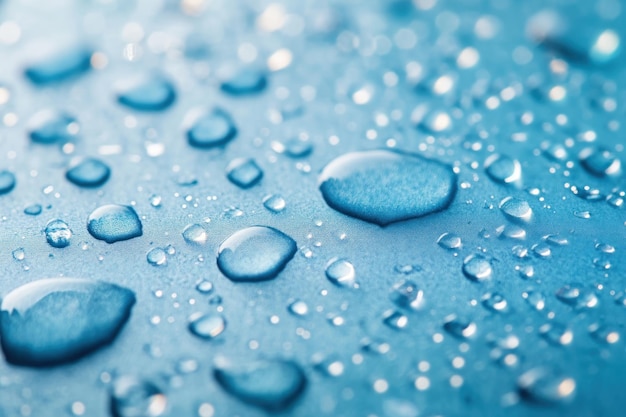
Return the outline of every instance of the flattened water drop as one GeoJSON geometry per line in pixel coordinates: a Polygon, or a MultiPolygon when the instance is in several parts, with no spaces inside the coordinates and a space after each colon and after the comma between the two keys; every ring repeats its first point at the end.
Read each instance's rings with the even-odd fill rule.
{"type": "Polygon", "coordinates": [[[207,149],[226,145],[229,142],[237,135],[237,129],[229,114],[220,109],[216,109],[210,112],[202,112],[192,111],[187,117],[186,126],[186,134],[188,142],[192,147],[207,149]]]}
{"type": "Polygon", "coordinates": [[[217,264],[222,273],[234,281],[259,281],[268,280],[276,277],[293,257],[297,251],[296,242],[290,237],[275,228],[263,226],[254,226],[237,231],[220,244],[218,252],[217,264]]]}
{"type": "Polygon", "coordinates": [[[456,192],[456,176],[449,166],[437,161],[406,153],[384,150],[347,153],[330,162],[323,170],[319,179],[320,188],[323,198],[330,207],[344,214],[383,226],[400,221],[423,216],[446,208],[452,201],[456,192]]]}
{"type": "Polygon", "coordinates": [[[262,92],[267,87],[267,80],[266,76],[263,72],[249,68],[244,68],[235,73],[221,84],[221,90],[226,93],[235,96],[255,94],[262,92]]]}
{"type": "Polygon", "coordinates": [[[121,90],[118,94],[117,99],[119,103],[134,110],[150,112],[163,111],[172,105],[176,99],[176,92],[173,84],[167,79],[158,75],[152,75],[138,80],[129,86],[121,90]]]}
{"type": "Polygon", "coordinates": [[[255,185],[263,178],[263,172],[257,164],[254,159],[238,158],[230,162],[227,168],[227,178],[234,184],[241,188],[246,189],[255,185]]]}
{"type": "Polygon", "coordinates": [[[24,71],[25,76],[34,84],[41,86],[49,85],[71,79],[80,75],[88,71],[91,67],[91,61],[92,51],[85,47],[74,47],[57,51],[42,58],[28,65],[24,71]]]}
{"type": "Polygon", "coordinates": [[[218,367],[214,371],[215,379],[224,390],[238,399],[248,404],[273,412],[285,410],[302,394],[307,384],[307,379],[301,367],[294,362],[280,359],[267,359],[236,365],[218,367]]]}
{"type": "Polygon", "coordinates": [[[88,188],[98,187],[101,186],[108,181],[111,171],[108,165],[100,160],[93,158],[85,158],[71,168],[66,173],[66,178],[72,183],[78,186],[88,188]]]}
{"type": "Polygon", "coordinates": [[[44,144],[64,143],[73,139],[78,131],[78,126],[74,117],[68,114],[48,109],[36,112],[29,121],[27,128],[30,139],[33,143],[44,144]]]}
{"type": "Polygon", "coordinates": [[[49,245],[55,248],[62,248],[66,247],[70,245],[70,240],[72,236],[72,232],[69,227],[64,221],[57,219],[52,220],[46,225],[45,232],[46,239],[49,245]]]}
{"type": "Polygon", "coordinates": [[[10,171],[6,170],[0,170],[0,195],[7,194],[15,188],[16,182],[16,178],[14,174],[10,171]]]}
{"type": "Polygon", "coordinates": [[[91,213],[88,219],[87,229],[94,238],[110,243],[131,239],[142,235],[142,223],[133,208],[128,206],[114,204],[110,204],[99,207],[91,213]]]}
{"type": "Polygon", "coordinates": [[[13,364],[29,366],[48,366],[72,361],[88,354],[113,341],[129,317],[136,298],[134,293],[128,289],[104,282],[74,278],[56,278],[36,281],[24,285],[14,290],[4,297],[1,307],[0,325],[2,346],[6,359],[13,364]]]}

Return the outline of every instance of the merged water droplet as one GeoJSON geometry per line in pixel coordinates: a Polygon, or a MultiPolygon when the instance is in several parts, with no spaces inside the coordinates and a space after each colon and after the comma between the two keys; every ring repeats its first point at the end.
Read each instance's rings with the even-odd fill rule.
{"type": "Polygon", "coordinates": [[[267,87],[267,78],[264,72],[250,68],[243,68],[230,76],[227,80],[223,81],[220,87],[223,92],[235,96],[255,94],[262,92],[267,87]]]}
{"type": "Polygon", "coordinates": [[[203,225],[197,224],[191,224],[184,228],[182,235],[185,241],[190,244],[200,245],[204,245],[207,241],[208,237],[208,233],[203,225]]]}
{"type": "Polygon", "coordinates": [[[493,154],[485,161],[485,170],[491,179],[498,183],[507,184],[520,184],[522,177],[522,170],[521,165],[518,160],[509,157],[505,155],[493,154]]]}
{"type": "Polygon", "coordinates": [[[263,172],[257,164],[254,159],[242,158],[236,158],[229,163],[226,170],[227,172],[227,178],[234,184],[241,188],[246,189],[255,185],[263,178],[263,172]]]}
{"type": "Polygon", "coordinates": [[[110,204],[99,207],[90,214],[88,221],[87,228],[90,234],[96,239],[111,243],[131,239],[142,235],[142,224],[134,209],[129,206],[110,204]]]}
{"type": "Polygon", "coordinates": [[[273,412],[277,412],[287,409],[303,392],[307,384],[307,379],[301,367],[294,362],[280,359],[267,359],[236,365],[218,367],[214,371],[214,376],[221,387],[227,392],[245,403],[273,412]]]}
{"type": "Polygon", "coordinates": [[[167,408],[167,398],[161,389],[154,384],[146,380],[140,379],[134,376],[126,375],[116,378],[113,384],[110,395],[110,409],[113,417],[157,417],[163,415],[167,408]]]}
{"type": "Polygon", "coordinates": [[[64,221],[57,219],[52,220],[46,225],[45,232],[46,239],[49,245],[55,248],[64,248],[70,245],[70,240],[72,236],[72,232],[69,227],[64,221]]]}
{"type": "Polygon", "coordinates": [[[72,183],[78,186],[88,188],[98,187],[107,182],[110,176],[111,170],[108,165],[100,160],[93,158],[87,158],[83,159],[72,167],[66,172],[66,178],[72,183]]]}
{"type": "Polygon", "coordinates": [[[0,195],[7,194],[15,188],[16,184],[16,178],[12,171],[5,170],[0,170],[0,195]]]}
{"type": "Polygon", "coordinates": [[[76,46],[74,47],[58,51],[47,55],[37,61],[30,64],[25,68],[24,73],[27,78],[34,84],[41,86],[48,85],[68,80],[76,77],[88,71],[91,67],[92,50],[82,46],[76,46]]]}
{"type": "Polygon", "coordinates": [[[54,365],[75,360],[113,341],[129,317],[135,298],[134,292],[113,284],[93,280],[72,278],[55,278],[32,282],[15,289],[3,298],[0,317],[1,343],[6,359],[13,364],[29,366],[45,366],[54,365]]]}
{"type": "Polygon", "coordinates": [[[324,199],[330,207],[344,214],[383,226],[396,222],[426,215],[446,208],[452,201],[456,192],[456,177],[449,166],[437,161],[410,154],[385,150],[353,152],[341,156],[330,162],[323,170],[319,178],[320,188],[324,199]]]}
{"type": "Polygon", "coordinates": [[[204,112],[192,111],[187,117],[186,125],[187,125],[186,135],[189,144],[194,147],[207,149],[226,145],[229,142],[237,135],[237,129],[229,114],[220,109],[216,109],[210,112],[204,112]]]}
{"type": "Polygon", "coordinates": [[[526,400],[543,404],[556,404],[564,402],[573,398],[575,392],[576,386],[574,379],[557,375],[543,368],[534,368],[521,375],[517,382],[518,388],[521,395],[526,400]]]}
{"type": "Polygon", "coordinates": [[[32,142],[45,145],[57,143],[64,143],[72,140],[78,132],[78,125],[75,118],[68,114],[49,109],[36,112],[29,121],[27,126],[28,134],[32,142]]]}
{"type": "Polygon", "coordinates": [[[520,222],[524,223],[529,221],[532,217],[533,212],[530,206],[527,201],[517,198],[508,196],[504,198],[500,203],[500,208],[504,215],[510,220],[514,222],[520,222]]]}
{"type": "Polygon", "coordinates": [[[469,279],[475,281],[483,281],[491,278],[493,271],[491,263],[488,259],[483,256],[478,254],[468,256],[464,261],[462,270],[465,276],[469,279]]]}
{"type": "Polygon", "coordinates": [[[291,238],[277,229],[265,226],[254,226],[237,231],[220,244],[218,252],[217,264],[222,273],[233,281],[259,281],[272,279],[277,276],[294,256],[297,249],[296,242],[291,238]]]}
{"type": "Polygon", "coordinates": [[[327,264],[325,272],[327,279],[335,285],[343,287],[354,287],[356,280],[355,268],[348,260],[341,258],[333,258],[327,264]]]}
{"type": "Polygon", "coordinates": [[[151,112],[152,111],[161,111],[170,107],[176,101],[176,91],[173,84],[167,79],[158,75],[151,75],[137,80],[132,84],[120,91],[116,97],[119,103],[134,110],[151,112]]]}
{"type": "Polygon", "coordinates": [[[199,314],[191,317],[188,326],[191,333],[200,338],[210,340],[215,338],[224,332],[226,325],[226,321],[223,316],[216,314],[199,314]]]}

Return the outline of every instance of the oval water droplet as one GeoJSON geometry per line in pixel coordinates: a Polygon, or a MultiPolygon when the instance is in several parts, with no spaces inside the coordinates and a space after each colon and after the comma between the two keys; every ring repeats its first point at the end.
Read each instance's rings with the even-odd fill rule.
{"type": "Polygon", "coordinates": [[[449,249],[458,249],[462,247],[462,242],[461,238],[457,235],[452,233],[444,233],[438,238],[437,242],[442,248],[449,249]]]}
{"type": "Polygon", "coordinates": [[[214,290],[214,286],[212,282],[207,280],[200,280],[196,285],[196,290],[202,294],[206,295],[211,294],[214,290]]]}
{"type": "Polygon", "coordinates": [[[24,213],[31,216],[36,216],[42,213],[42,206],[39,204],[33,204],[28,206],[24,209],[24,213]]]}
{"type": "Polygon", "coordinates": [[[217,264],[220,270],[230,279],[234,281],[259,281],[272,279],[277,276],[294,256],[297,249],[295,241],[287,235],[276,229],[264,226],[254,226],[237,231],[221,243],[218,251],[217,264]]]}
{"type": "Polygon", "coordinates": [[[559,376],[542,368],[534,368],[521,375],[517,382],[518,388],[522,397],[532,402],[536,402],[546,404],[562,403],[572,398],[575,392],[576,384],[573,378],[559,376]]]}
{"type": "Polygon", "coordinates": [[[57,219],[48,222],[45,229],[45,233],[46,239],[49,245],[55,248],[64,248],[70,245],[70,240],[72,236],[72,232],[69,227],[64,221],[57,219]]]}
{"type": "Polygon", "coordinates": [[[146,255],[146,259],[149,264],[153,266],[165,266],[167,263],[167,255],[166,251],[162,248],[157,247],[150,250],[146,255]]]}
{"type": "Polygon", "coordinates": [[[263,172],[257,164],[254,159],[242,158],[236,158],[229,163],[226,170],[227,172],[227,178],[234,184],[243,189],[249,188],[257,184],[263,178],[263,172]]]}
{"type": "Polygon", "coordinates": [[[27,127],[29,136],[32,142],[40,144],[46,144],[63,143],[73,140],[78,130],[78,125],[75,118],[68,114],[49,109],[37,112],[29,121],[27,127]]]}
{"type": "Polygon", "coordinates": [[[128,206],[112,204],[101,206],[92,212],[88,219],[87,229],[92,236],[96,239],[111,243],[131,239],[137,237],[142,236],[142,224],[134,209],[128,206]]]}
{"type": "Polygon", "coordinates": [[[303,392],[307,384],[307,380],[301,367],[294,362],[280,359],[267,359],[236,365],[218,367],[214,371],[214,376],[221,387],[227,392],[245,403],[273,412],[277,412],[287,409],[303,392]]]}
{"type": "Polygon", "coordinates": [[[207,242],[208,238],[208,233],[203,225],[197,224],[191,224],[186,227],[183,231],[182,235],[185,241],[190,244],[203,245],[207,242]]]}
{"type": "Polygon", "coordinates": [[[267,87],[267,78],[264,72],[250,68],[244,68],[234,73],[226,80],[222,82],[220,87],[223,92],[235,96],[255,94],[262,92],[267,87]]]}
{"type": "Polygon", "coordinates": [[[284,199],[281,195],[277,194],[267,195],[263,200],[263,204],[266,209],[274,213],[278,213],[283,211],[286,207],[286,203],[284,199]]]}
{"type": "Polygon", "coordinates": [[[580,153],[580,158],[581,164],[588,172],[597,177],[616,176],[621,174],[621,160],[616,157],[613,153],[605,149],[601,149],[587,148],[580,153]]]}
{"type": "Polygon", "coordinates": [[[98,187],[101,186],[108,181],[111,171],[108,165],[100,160],[93,158],[85,158],[69,169],[66,173],[66,178],[72,183],[78,186],[88,188],[98,187]]]}
{"type": "Polygon", "coordinates": [[[75,46],[67,49],[58,50],[53,53],[48,54],[27,66],[24,71],[25,76],[34,84],[41,86],[48,85],[68,80],[76,77],[88,71],[91,67],[91,63],[92,51],[85,47],[79,46],[75,46]]]}
{"type": "Polygon", "coordinates": [[[344,214],[383,226],[396,222],[422,216],[445,209],[452,201],[456,192],[456,177],[449,166],[437,161],[410,154],[385,150],[374,150],[344,154],[329,163],[323,170],[319,178],[320,188],[324,199],[330,207],[344,214]]]}
{"type": "Polygon", "coordinates": [[[161,389],[151,382],[127,375],[116,378],[113,384],[110,395],[110,408],[113,417],[157,417],[163,415],[167,407],[167,398],[161,389]]]}
{"type": "Polygon", "coordinates": [[[16,184],[16,178],[14,174],[10,171],[6,170],[0,170],[0,195],[7,194],[15,188],[16,184]]]}
{"type": "Polygon", "coordinates": [[[119,103],[134,110],[151,112],[152,111],[161,111],[170,107],[176,101],[176,92],[173,84],[164,77],[156,75],[152,75],[141,79],[136,80],[118,93],[117,99],[119,103]]]}
{"type": "Polygon", "coordinates": [[[200,314],[191,316],[188,327],[191,333],[200,338],[210,340],[215,338],[223,333],[226,327],[226,321],[223,316],[216,314],[200,314]]]}
{"type": "Polygon", "coordinates": [[[520,184],[522,177],[522,171],[521,164],[516,160],[505,155],[495,154],[489,157],[485,162],[485,169],[490,178],[497,183],[508,184],[520,184]]]}
{"type": "Polygon", "coordinates": [[[356,281],[355,268],[350,262],[345,259],[339,258],[333,258],[327,264],[325,272],[327,279],[337,286],[346,287],[353,287],[356,281]]]}
{"type": "Polygon", "coordinates": [[[210,112],[191,111],[187,117],[186,126],[186,134],[188,142],[192,147],[207,149],[226,145],[229,142],[237,135],[237,129],[229,114],[220,109],[216,109],[210,112]]]}
{"type": "Polygon", "coordinates": [[[14,364],[29,366],[48,366],[72,361],[88,354],[113,341],[129,317],[135,298],[134,292],[113,284],[86,279],[68,278],[55,278],[36,281],[24,285],[14,290],[4,297],[1,305],[0,328],[2,348],[7,360],[14,364]]]}
{"type": "Polygon", "coordinates": [[[504,215],[510,220],[516,222],[528,222],[532,217],[533,212],[530,206],[527,201],[517,198],[508,196],[504,198],[500,203],[500,208],[504,215]]]}
{"type": "Polygon", "coordinates": [[[488,259],[483,256],[478,254],[468,256],[464,261],[462,270],[465,276],[469,279],[475,281],[483,281],[491,278],[493,271],[491,263],[488,259]]]}

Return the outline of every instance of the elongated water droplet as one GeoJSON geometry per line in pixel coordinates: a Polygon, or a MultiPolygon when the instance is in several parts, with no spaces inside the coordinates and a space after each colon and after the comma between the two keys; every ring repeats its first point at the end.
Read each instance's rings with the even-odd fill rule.
{"type": "Polygon", "coordinates": [[[135,302],[135,297],[132,291],[116,285],[93,280],[72,278],[55,278],[32,282],[15,289],[3,298],[1,309],[0,323],[2,348],[7,359],[11,363],[28,366],[41,366],[54,365],[75,360],[113,341],[129,317],[131,309],[135,302]]]}
{"type": "Polygon", "coordinates": [[[337,286],[346,287],[353,287],[356,280],[355,268],[350,262],[345,259],[339,258],[333,258],[328,263],[325,271],[327,279],[337,286]]]}
{"type": "Polygon", "coordinates": [[[190,244],[200,245],[204,245],[207,241],[208,237],[208,233],[203,225],[197,224],[191,224],[186,227],[183,231],[182,235],[185,241],[190,244]]]}
{"type": "Polygon", "coordinates": [[[186,135],[189,144],[194,147],[207,149],[226,145],[229,142],[237,135],[237,129],[229,114],[223,110],[216,109],[210,112],[191,111],[186,118],[186,135]]]}
{"type": "Polygon", "coordinates": [[[0,195],[7,194],[15,188],[16,184],[16,178],[14,174],[10,171],[6,170],[0,170],[0,195]]]}
{"type": "Polygon", "coordinates": [[[57,219],[52,220],[46,225],[45,232],[46,239],[49,245],[55,248],[64,248],[70,245],[70,240],[72,236],[72,232],[69,227],[64,221],[57,219]]]}
{"type": "Polygon", "coordinates": [[[110,243],[131,239],[137,237],[142,236],[142,223],[132,207],[114,204],[110,204],[99,207],[91,213],[88,219],[87,229],[94,238],[110,243]]]}
{"type": "Polygon", "coordinates": [[[164,77],[156,75],[152,75],[135,81],[134,83],[123,89],[118,94],[117,99],[119,103],[134,110],[141,111],[161,111],[166,109],[172,105],[176,99],[176,92],[173,84],[164,77]]]}
{"type": "Polygon", "coordinates": [[[227,172],[227,178],[234,184],[241,188],[246,189],[255,185],[263,178],[263,172],[257,164],[254,159],[238,158],[230,162],[226,170],[227,172]]]}
{"type": "Polygon", "coordinates": [[[227,392],[245,403],[273,412],[277,412],[287,409],[303,392],[307,384],[307,380],[301,367],[294,362],[280,359],[267,359],[236,365],[218,367],[214,371],[214,376],[221,387],[227,392]]]}
{"type": "Polygon", "coordinates": [[[157,417],[163,415],[167,407],[167,398],[161,389],[151,382],[128,375],[124,375],[117,378],[113,383],[110,395],[110,408],[113,417],[157,417]]]}
{"type": "Polygon", "coordinates": [[[36,112],[29,121],[27,127],[29,136],[32,142],[40,144],[45,144],[64,143],[72,140],[78,131],[78,125],[75,118],[71,115],[48,109],[36,112]]]}
{"type": "Polygon", "coordinates": [[[262,92],[267,87],[267,78],[263,72],[249,68],[244,68],[231,75],[228,79],[222,82],[221,89],[224,92],[234,96],[254,94],[262,92]]]}
{"type": "Polygon", "coordinates": [[[272,279],[283,269],[296,253],[296,242],[287,235],[276,229],[264,226],[254,226],[237,231],[219,245],[217,264],[220,270],[230,279],[234,281],[259,281],[272,279]]]}
{"type": "Polygon", "coordinates": [[[555,295],[560,301],[577,309],[588,308],[593,308],[597,307],[599,301],[593,289],[585,287],[581,284],[574,283],[565,285],[558,290],[555,295]]]}
{"type": "Polygon", "coordinates": [[[66,178],[72,183],[78,186],[89,188],[101,186],[108,181],[111,171],[108,165],[98,159],[92,158],[85,158],[71,168],[66,173],[66,178]]]}
{"type": "Polygon", "coordinates": [[[92,51],[84,47],[74,47],[54,52],[43,57],[37,61],[30,64],[25,68],[24,73],[27,78],[34,84],[41,86],[57,83],[71,79],[88,71],[91,67],[91,61],[92,51]]]}
{"type": "Polygon", "coordinates": [[[445,209],[453,199],[456,192],[456,177],[449,166],[442,163],[415,155],[385,150],[368,151],[348,153],[335,159],[325,167],[319,178],[320,188],[324,199],[330,207],[344,214],[383,226],[395,222],[422,216],[445,209]]]}

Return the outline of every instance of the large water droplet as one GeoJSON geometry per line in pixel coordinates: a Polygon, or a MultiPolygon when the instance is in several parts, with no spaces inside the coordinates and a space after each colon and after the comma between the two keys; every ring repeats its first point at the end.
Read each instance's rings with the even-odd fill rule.
{"type": "Polygon", "coordinates": [[[46,225],[45,232],[46,239],[49,245],[55,248],[62,248],[66,247],[70,245],[70,240],[72,236],[72,232],[69,227],[64,221],[57,219],[52,220],[46,225]]]}
{"type": "Polygon", "coordinates": [[[187,128],[186,134],[188,142],[191,146],[198,148],[211,148],[225,145],[233,139],[237,133],[237,129],[229,114],[220,109],[216,109],[210,112],[203,112],[193,111],[187,116],[187,120],[185,124],[187,128]]]}
{"type": "Polygon", "coordinates": [[[217,264],[220,270],[230,279],[234,281],[260,281],[274,278],[294,256],[297,249],[295,241],[287,235],[276,229],[264,226],[254,226],[237,231],[221,243],[218,252],[217,264]]]}
{"type": "Polygon", "coordinates": [[[125,375],[115,379],[113,384],[110,396],[110,407],[113,417],[157,417],[163,415],[167,407],[167,398],[163,392],[157,386],[150,382],[130,375],[125,375]]]}
{"type": "Polygon", "coordinates": [[[189,323],[189,330],[196,336],[208,340],[213,339],[223,333],[226,327],[226,321],[224,317],[218,314],[199,314],[191,317],[189,323]]]}
{"type": "Polygon", "coordinates": [[[2,301],[0,321],[2,348],[8,361],[15,364],[30,366],[46,366],[72,361],[112,342],[127,320],[135,300],[134,292],[113,284],[86,279],[68,278],[55,278],[36,281],[24,285],[7,294],[2,301]]]}
{"type": "Polygon", "coordinates": [[[0,170],[0,195],[7,194],[15,188],[16,182],[16,178],[14,174],[10,171],[6,170],[0,170]]]}
{"type": "Polygon", "coordinates": [[[449,166],[436,161],[410,154],[385,150],[368,151],[348,153],[337,158],[326,166],[319,177],[320,189],[324,199],[330,207],[344,214],[383,226],[396,222],[426,215],[446,208],[453,199],[456,192],[456,177],[449,166]]]}
{"type": "Polygon", "coordinates": [[[42,58],[37,61],[30,64],[26,67],[24,73],[27,78],[34,84],[42,86],[51,84],[71,79],[88,71],[91,67],[91,61],[92,51],[84,47],[73,47],[73,48],[57,51],[42,58]]]}
{"type": "Polygon", "coordinates": [[[143,111],[161,111],[166,109],[172,105],[176,98],[176,92],[173,84],[164,77],[156,75],[151,75],[136,81],[119,92],[117,98],[119,103],[134,110],[143,111]]]}
{"type": "Polygon", "coordinates": [[[42,144],[64,143],[72,140],[78,131],[78,126],[74,117],[68,114],[49,109],[37,112],[29,121],[27,127],[31,141],[35,143],[42,144]]]}
{"type": "Polygon", "coordinates": [[[246,189],[255,185],[263,178],[263,172],[257,164],[254,159],[241,158],[237,158],[230,162],[227,168],[227,178],[234,184],[241,188],[246,189]]]}
{"type": "Polygon", "coordinates": [[[167,265],[167,252],[162,248],[157,247],[150,250],[146,255],[146,259],[149,264],[153,266],[163,266],[167,265]]]}
{"type": "Polygon", "coordinates": [[[98,159],[92,158],[85,158],[71,168],[66,173],[66,178],[75,185],[88,188],[101,186],[109,179],[111,171],[108,165],[98,159]]]}
{"type": "Polygon", "coordinates": [[[294,362],[280,359],[267,359],[234,366],[217,367],[213,373],[217,381],[223,389],[240,400],[251,405],[259,407],[269,411],[277,412],[288,408],[303,392],[307,384],[307,380],[303,371],[299,365],[294,362]]]}
{"type": "Polygon", "coordinates": [[[572,398],[575,392],[576,384],[572,378],[558,376],[542,368],[534,368],[521,375],[517,382],[518,388],[523,398],[533,402],[548,404],[560,403],[572,398]]]}
{"type": "Polygon", "coordinates": [[[471,255],[465,258],[463,265],[463,272],[465,276],[471,280],[476,281],[483,281],[491,278],[493,270],[491,264],[489,260],[483,256],[479,254],[474,254],[476,255],[471,255]]]}
{"type": "Polygon", "coordinates": [[[254,94],[262,92],[267,87],[267,78],[263,72],[249,68],[244,68],[235,73],[221,84],[221,90],[228,94],[236,96],[254,94]]]}
{"type": "Polygon", "coordinates": [[[91,213],[88,219],[87,229],[94,238],[110,243],[131,239],[142,235],[142,223],[133,208],[128,206],[114,204],[110,204],[99,207],[91,213]]]}

